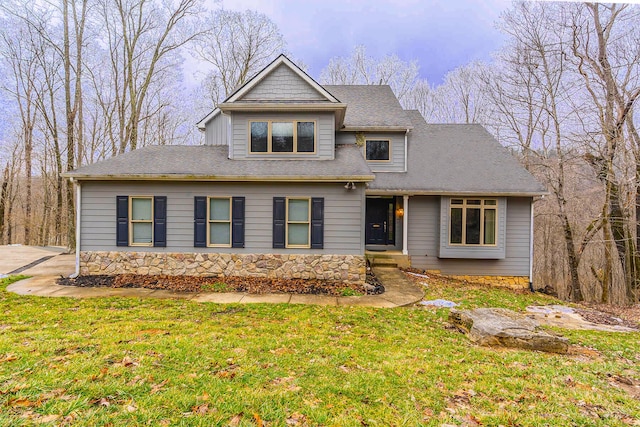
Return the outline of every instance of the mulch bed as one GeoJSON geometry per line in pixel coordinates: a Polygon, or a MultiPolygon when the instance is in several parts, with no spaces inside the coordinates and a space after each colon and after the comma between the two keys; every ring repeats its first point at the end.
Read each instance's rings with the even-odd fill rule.
{"type": "Polygon", "coordinates": [[[73,279],[69,278],[60,278],[56,281],[59,285],[87,287],[140,288],[186,292],[244,292],[252,294],[278,293],[309,294],[337,296],[358,294],[363,295],[372,295],[384,293],[384,287],[369,270],[367,276],[368,285],[345,284],[341,282],[310,279],[276,279],[241,277],[223,277],[211,276],[207,277],[191,276],[146,275],[131,274],[79,276],[73,279]]]}

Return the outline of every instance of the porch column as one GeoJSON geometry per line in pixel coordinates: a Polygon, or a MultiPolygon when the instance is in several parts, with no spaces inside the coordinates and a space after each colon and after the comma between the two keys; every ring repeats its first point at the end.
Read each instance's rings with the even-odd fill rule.
{"type": "Polygon", "coordinates": [[[403,208],[404,212],[403,219],[403,247],[402,251],[403,255],[408,255],[408,227],[409,199],[409,195],[403,195],[403,208]]]}

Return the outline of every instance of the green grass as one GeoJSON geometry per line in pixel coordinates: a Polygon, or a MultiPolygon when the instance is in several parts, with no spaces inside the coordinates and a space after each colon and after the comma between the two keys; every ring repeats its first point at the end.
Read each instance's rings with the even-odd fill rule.
{"type": "Polygon", "coordinates": [[[341,296],[361,296],[364,294],[363,293],[355,289],[350,288],[346,287],[341,290],[340,293],[341,296]]]}
{"type": "Polygon", "coordinates": [[[213,283],[209,283],[202,285],[202,289],[203,291],[212,292],[228,292],[231,290],[229,285],[223,282],[218,281],[213,283]]]}
{"type": "MultiPolygon", "coordinates": [[[[621,426],[640,417],[639,402],[610,384],[611,374],[640,379],[640,334],[565,332],[572,344],[591,347],[593,355],[558,355],[512,350],[495,350],[471,345],[465,336],[447,327],[445,309],[431,310],[418,307],[390,309],[293,305],[223,305],[174,300],[108,298],[84,300],[19,296],[3,291],[12,278],[1,281],[0,302],[0,425],[103,425],[256,426],[263,420],[271,426],[302,425],[347,426],[405,426],[450,424],[523,426],[558,425],[621,426]]],[[[551,298],[486,288],[441,287],[429,290],[427,298],[446,298],[462,303],[462,307],[497,306],[519,309],[531,303],[552,303],[551,298]]]]}

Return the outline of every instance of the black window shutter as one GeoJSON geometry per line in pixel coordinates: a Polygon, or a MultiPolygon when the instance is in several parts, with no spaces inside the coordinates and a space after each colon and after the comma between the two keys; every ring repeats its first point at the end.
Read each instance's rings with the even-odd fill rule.
{"type": "Polygon", "coordinates": [[[128,204],[129,196],[116,196],[116,207],[117,220],[116,235],[116,242],[117,246],[128,246],[129,242],[128,229],[128,204]]]}
{"type": "Polygon", "coordinates": [[[203,196],[194,196],[194,247],[206,247],[207,242],[206,233],[206,226],[207,218],[206,220],[207,209],[206,205],[207,201],[207,198],[203,196]]]}
{"type": "Polygon", "coordinates": [[[244,238],[245,234],[245,197],[232,197],[232,248],[244,248],[245,246],[244,238]]]}
{"type": "Polygon", "coordinates": [[[166,247],[166,227],[167,205],[167,196],[154,196],[154,226],[153,237],[154,247],[166,247]]]}
{"type": "Polygon", "coordinates": [[[286,208],[286,199],[283,197],[273,197],[273,248],[285,248],[285,230],[286,208]]]}
{"type": "Polygon", "coordinates": [[[323,249],[323,245],[324,225],[324,198],[311,198],[311,249],[323,249]]]}

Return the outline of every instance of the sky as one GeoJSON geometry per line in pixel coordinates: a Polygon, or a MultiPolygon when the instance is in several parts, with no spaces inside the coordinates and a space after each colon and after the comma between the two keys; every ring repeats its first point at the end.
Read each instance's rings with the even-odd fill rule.
{"type": "Polygon", "coordinates": [[[256,10],[265,14],[278,25],[288,44],[288,48],[294,58],[302,60],[308,67],[309,74],[318,80],[321,71],[329,62],[330,58],[337,56],[349,56],[355,46],[365,45],[369,56],[376,58],[395,53],[404,61],[418,60],[421,76],[433,85],[440,84],[447,72],[475,60],[489,60],[492,53],[501,47],[506,38],[494,26],[501,13],[512,4],[509,0],[322,0],[223,0],[220,5],[226,9],[242,11],[248,9],[256,10]]]}

